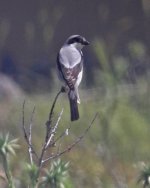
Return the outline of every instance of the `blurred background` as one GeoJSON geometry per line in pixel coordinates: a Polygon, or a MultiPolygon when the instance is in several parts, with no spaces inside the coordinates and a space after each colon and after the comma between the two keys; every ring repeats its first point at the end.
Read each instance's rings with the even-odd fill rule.
{"type": "MultiPolygon", "coordinates": [[[[63,144],[71,143],[89,124],[95,113],[99,111],[99,117],[85,139],[74,149],[69,153],[64,156],[64,160],[70,161],[70,178],[72,183],[72,187],[98,188],[103,187],[116,188],[137,187],[138,167],[138,163],[148,163],[150,159],[149,147],[150,137],[150,55],[150,0],[95,0],[91,1],[85,0],[80,1],[62,0],[58,1],[52,0],[27,0],[25,1],[15,0],[0,1],[0,126],[1,132],[8,132],[14,137],[19,137],[22,148],[12,163],[12,167],[16,176],[20,173],[22,166],[22,162],[28,159],[28,158],[21,128],[21,111],[23,100],[27,100],[26,109],[26,124],[31,114],[33,106],[36,105],[36,110],[34,124],[34,132],[33,139],[37,149],[40,148],[41,140],[44,130],[43,128],[49,112],[50,106],[54,97],[61,86],[56,74],[56,59],[57,53],[64,42],[71,34],[78,34],[82,35],[90,41],[91,45],[82,50],[85,58],[84,69],[84,77],[81,85],[81,89],[80,93],[82,102],[79,108],[80,112],[80,120],[72,124],[71,132],[68,137],[63,139],[63,144]],[[23,160],[18,160],[21,156],[23,160]]],[[[60,126],[60,132],[70,124],[68,103],[66,95],[62,95],[55,110],[56,118],[63,106],[64,112],[60,126]]]]}

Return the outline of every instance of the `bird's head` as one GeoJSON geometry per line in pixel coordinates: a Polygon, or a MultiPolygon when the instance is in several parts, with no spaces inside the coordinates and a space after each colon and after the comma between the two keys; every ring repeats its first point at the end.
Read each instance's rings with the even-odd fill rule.
{"type": "Polygon", "coordinates": [[[89,45],[90,43],[83,37],[79,35],[73,35],[71,36],[67,39],[66,44],[75,46],[77,49],[82,49],[85,45],[89,45]]]}

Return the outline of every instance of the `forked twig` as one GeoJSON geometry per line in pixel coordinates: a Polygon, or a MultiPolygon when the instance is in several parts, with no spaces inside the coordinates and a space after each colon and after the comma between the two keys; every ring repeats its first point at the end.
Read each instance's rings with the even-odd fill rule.
{"type": "Polygon", "coordinates": [[[46,123],[47,130],[46,131],[45,141],[42,147],[42,148],[38,164],[39,168],[43,167],[42,166],[42,162],[44,155],[44,154],[48,147],[51,143],[50,143],[52,139],[54,132],[53,134],[54,130],[56,133],[55,127],[58,127],[58,124],[61,118],[63,112],[63,110],[60,114],[58,118],[57,122],[54,127],[51,126],[53,113],[55,105],[56,105],[57,100],[59,96],[63,91],[62,88],[61,89],[57,94],[54,100],[51,108],[50,111],[49,115],[48,120],[46,123]]]}
{"type": "Polygon", "coordinates": [[[32,130],[33,118],[35,111],[35,106],[33,109],[31,116],[29,128],[29,133],[27,130],[25,126],[25,117],[24,113],[25,109],[25,102],[24,100],[22,111],[22,125],[25,139],[28,146],[28,150],[31,164],[34,163],[33,153],[36,156],[37,162],[38,171],[36,176],[37,182],[40,175],[41,169],[46,162],[52,159],[57,158],[64,154],[68,152],[80,142],[85,136],[90,129],[94,122],[98,114],[99,113],[96,113],[90,124],[85,130],[82,134],[81,136],[80,136],[71,144],[62,151],[60,149],[61,143],[56,147],[58,147],[56,153],[51,155],[45,159],[44,160],[46,151],[52,147],[66,135],[68,135],[67,131],[68,132],[70,130],[71,126],[70,126],[64,131],[56,138],[55,137],[58,127],[60,121],[63,113],[63,108],[59,115],[55,124],[52,124],[53,115],[55,106],[58,98],[61,93],[66,91],[65,90],[63,87],[62,87],[60,91],[57,94],[52,104],[52,106],[49,113],[48,120],[46,123],[46,132],[44,140],[44,143],[41,149],[41,153],[38,158],[38,156],[35,151],[32,145],[32,130]]]}
{"type": "Polygon", "coordinates": [[[87,128],[87,130],[86,128],[82,135],[77,138],[74,142],[65,149],[62,151],[53,155],[52,155],[49,157],[43,160],[42,163],[44,163],[52,159],[57,158],[64,154],[64,153],[68,152],[81,141],[90,129],[93,124],[95,120],[98,115],[98,113],[96,113],[90,124],[87,128]]]}
{"type": "Polygon", "coordinates": [[[45,150],[46,149],[47,149],[51,143],[51,141],[52,141],[58,127],[58,125],[63,113],[63,108],[59,116],[55,125],[52,129],[51,134],[46,144],[45,150]]]}
{"type": "Polygon", "coordinates": [[[56,145],[56,141],[57,143],[60,139],[61,141],[61,137],[62,138],[66,135],[66,131],[69,132],[70,128],[71,130],[71,125],[66,129],[65,130],[65,131],[60,134],[51,144],[50,146],[52,146],[56,145]]]}

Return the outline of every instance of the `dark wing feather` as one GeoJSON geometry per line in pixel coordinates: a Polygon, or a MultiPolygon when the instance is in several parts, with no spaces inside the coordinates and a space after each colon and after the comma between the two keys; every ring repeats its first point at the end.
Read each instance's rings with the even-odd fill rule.
{"type": "Polygon", "coordinates": [[[82,69],[82,63],[80,63],[76,64],[73,68],[67,68],[62,64],[59,62],[59,58],[58,57],[57,62],[58,68],[61,73],[61,74],[69,88],[72,89],[74,89],[74,86],[77,80],[78,76],[82,69]]]}

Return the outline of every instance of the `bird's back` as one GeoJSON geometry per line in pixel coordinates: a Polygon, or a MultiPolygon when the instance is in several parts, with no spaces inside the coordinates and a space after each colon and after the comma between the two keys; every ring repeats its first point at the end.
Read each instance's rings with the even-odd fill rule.
{"type": "Polygon", "coordinates": [[[80,52],[74,47],[70,45],[64,45],[60,50],[58,57],[59,58],[59,62],[64,65],[65,65],[66,68],[72,68],[77,65],[77,64],[81,62],[82,58],[80,52]]]}

